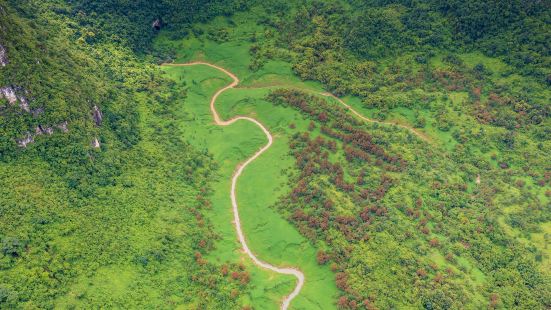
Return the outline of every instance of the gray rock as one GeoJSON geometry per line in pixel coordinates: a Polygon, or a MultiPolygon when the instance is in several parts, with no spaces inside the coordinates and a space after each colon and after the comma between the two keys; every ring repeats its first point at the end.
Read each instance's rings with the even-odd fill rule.
{"type": "Polygon", "coordinates": [[[46,134],[50,135],[53,134],[53,128],[49,127],[43,127],[42,125],[38,125],[35,129],[36,136],[37,135],[46,134]]]}
{"type": "Polygon", "coordinates": [[[63,131],[65,133],[67,133],[69,131],[68,128],[68,122],[66,121],[62,123],[56,126],[63,131]]]}
{"type": "Polygon", "coordinates": [[[21,96],[16,95],[18,94],[16,93],[22,91],[19,88],[11,86],[6,86],[1,88],[0,89],[0,97],[4,98],[12,105],[19,101],[19,104],[20,108],[27,112],[30,112],[30,107],[28,101],[25,97],[21,96]]]}
{"type": "MultiPolygon", "coordinates": [[[[25,147],[29,144],[34,142],[34,137],[44,134],[51,135],[55,132],[53,127],[45,127],[39,124],[35,129],[34,135],[28,131],[24,137],[20,139],[16,139],[17,144],[21,147],[25,147]]],[[[56,126],[61,129],[64,133],[68,133],[68,122],[66,121],[56,126]]],[[[93,147],[99,148],[100,146],[98,139],[96,138],[93,142],[93,147]]]]}
{"type": "Polygon", "coordinates": [[[95,148],[100,148],[100,143],[98,139],[99,138],[95,138],[92,143],[92,146],[95,148]]]}
{"type": "Polygon", "coordinates": [[[98,106],[96,105],[94,105],[93,110],[93,117],[95,122],[97,126],[101,126],[102,120],[103,118],[102,113],[98,106]]]}
{"type": "Polygon", "coordinates": [[[7,55],[7,51],[6,51],[5,47],[0,44],[0,66],[4,67],[9,63],[7,55]]]}
{"type": "Polygon", "coordinates": [[[158,31],[161,30],[161,29],[163,25],[162,21],[160,19],[156,19],[152,24],[152,27],[153,29],[158,31]]]}
{"type": "Polygon", "coordinates": [[[34,142],[34,139],[31,133],[27,133],[25,137],[17,140],[17,142],[20,147],[25,147],[29,144],[34,142]]]}
{"type": "Polygon", "coordinates": [[[17,98],[14,87],[9,86],[5,86],[5,87],[0,88],[0,96],[6,99],[12,105],[17,102],[17,98]]]}
{"type": "Polygon", "coordinates": [[[19,104],[20,108],[27,112],[30,112],[30,108],[27,99],[24,97],[18,97],[20,103],[19,104]]]}

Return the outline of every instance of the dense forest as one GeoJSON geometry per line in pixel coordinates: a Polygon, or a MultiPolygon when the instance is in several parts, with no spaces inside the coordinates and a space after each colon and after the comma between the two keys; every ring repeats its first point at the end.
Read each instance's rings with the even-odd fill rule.
{"type": "Polygon", "coordinates": [[[313,1],[306,5],[298,5],[290,17],[282,13],[281,4],[269,5],[263,24],[275,29],[279,35],[261,40],[251,51],[255,61],[260,64],[268,58],[281,57],[292,62],[294,72],[304,80],[318,80],[338,96],[355,95],[380,121],[393,117],[393,111],[411,109],[413,125],[418,128],[435,128],[448,151],[443,151],[433,144],[404,148],[415,143],[412,136],[401,141],[389,136],[378,136],[364,129],[345,111],[329,107],[322,99],[287,90],[275,91],[267,97],[268,101],[296,108],[315,122],[310,129],[320,126],[320,134],[297,133],[290,145],[298,170],[289,179],[294,190],[277,205],[304,235],[320,246],[318,261],[335,271],[337,286],[344,292],[337,302],[340,308],[399,308],[412,306],[429,309],[477,308],[483,303],[493,308],[545,308],[550,302],[548,273],[542,274],[540,263],[549,259],[547,230],[538,224],[549,222],[549,171],[550,131],[549,52],[551,12],[547,3],[456,1],[351,1],[347,3],[313,1]],[[503,215],[509,227],[521,229],[526,238],[531,233],[544,233],[544,242],[526,247],[509,236],[500,223],[503,215]],[[508,71],[491,64],[490,57],[496,57],[508,65],[508,71]],[[472,52],[484,54],[476,61],[459,56],[472,52]]]}
{"type": "MultiPolygon", "coordinates": [[[[129,9],[124,1],[67,3],[56,1],[0,1],[0,42],[6,64],[0,68],[0,184],[0,237],[2,245],[0,256],[0,308],[12,309],[85,308],[167,308],[178,307],[219,308],[236,307],[236,298],[246,290],[248,274],[239,264],[213,265],[202,258],[217,237],[202,214],[209,201],[197,197],[209,196],[209,182],[216,165],[207,153],[192,147],[184,140],[172,115],[185,91],[162,77],[154,65],[137,53],[155,33],[150,24],[165,10],[171,10],[167,3],[139,12],[133,24],[116,15],[106,15],[104,11],[123,12],[129,9]],[[138,40],[144,32],[149,35],[138,40]],[[132,29],[120,28],[125,24],[132,29]]],[[[183,2],[179,4],[202,12],[191,17],[204,20],[222,11],[204,11],[201,5],[183,2]]]]}
{"type": "Polygon", "coordinates": [[[398,143],[405,139],[411,145],[411,137],[397,138],[370,134],[363,124],[352,117],[343,109],[332,108],[323,100],[297,91],[277,90],[270,94],[268,100],[277,104],[294,106],[314,121],[308,129],[312,132],[318,125],[321,135],[313,136],[309,131],[295,134],[290,146],[297,165],[297,174],[292,176],[293,191],[277,205],[297,226],[299,230],[316,244],[323,244],[317,256],[319,264],[329,264],[336,273],[336,285],[345,292],[338,300],[339,306],[346,309],[364,306],[368,308],[386,308],[415,306],[431,309],[443,309],[467,307],[476,308],[485,298],[492,307],[502,306],[506,308],[534,308],[549,302],[548,286],[539,271],[533,255],[514,240],[507,238],[492,215],[493,207],[486,202],[491,198],[490,185],[484,185],[472,191],[459,179],[447,179],[446,175],[460,176],[469,163],[451,165],[449,159],[429,150],[393,147],[389,148],[387,143],[398,143]],[[484,274],[487,285],[477,283],[477,272],[484,274]],[[391,275],[386,269],[393,265],[391,275]],[[384,274],[385,281],[379,281],[384,274]]]}
{"type": "MultiPolygon", "coordinates": [[[[223,236],[213,214],[218,179],[227,162],[193,141],[207,138],[185,124],[202,117],[188,111],[190,92],[223,82],[203,75],[191,82],[169,76],[157,65],[164,62],[201,60],[216,62],[247,77],[242,91],[270,86],[247,102],[262,116],[263,103],[300,118],[276,129],[275,139],[286,141],[288,167],[279,171],[286,181],[276,187],[283,192],[270,207],[315,249],[314,263],[331,271],[337,292],[332,303],[318,307],[330,309],[548,309],[551,305],[551,78],[551,5],[545,1],[277,0],[56,1],[0,0],[0,309],[103,308],[266,309],[256,296],[269,290],[247,258],[218,257],[223,238],[235,239],[235,233],[223,236]],[[358,118],[338,102],[340,97],[372,121],[358,118]],[[307,88],[320,86],[334,97],[307,88]],[[273,67],[290,68],[274,74],[273,67]],[[272,76],[286,76],[281,83],[272,76]]],[[[201,93],[206,107],[210,93],[201,93]]]]}

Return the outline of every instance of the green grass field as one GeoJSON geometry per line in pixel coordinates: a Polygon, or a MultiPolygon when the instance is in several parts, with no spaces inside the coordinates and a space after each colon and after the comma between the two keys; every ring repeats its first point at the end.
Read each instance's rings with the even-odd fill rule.
{"type": "MultiPolygon", "coordinates": [[[[252,249],[260,258],[275,265],[299,267],[306,275],[306,283],[301,293],[292,304],[297,309],[325,308],[333,303],[336,293],[333,275],[327,267],[319,267],[315,259],[315,250],[293,227],[274,210],[270,208],[279,196],[286,192],[286,180],[281,171],[292,165],[291,157],[287,156],[287,132],[288,122],[293,119],[304,128],[308,125],[299,115],[289,109],[277,108],[261,100],[268,90],[237,89],[223,95],[218,102],[218,107],[222,117],[227,118],[236,113],[254,115],[273,132],[275,140],[272,147],[246,169],[238,184],[238,200],[245,234],[252,249]]],[[[190,86],[187,99],[183,103],[181,112],[188,121],[182,124],[185,133],[193,138],[190,142],[199,148],[207,148],[213,155],[220,168],[213,198],[212,222],[216,225],[215,229],[223,238],[217,242],[217,249],[210,255],[210,259],[218,262],[233,261],[242,261],[252,270],[252,289],[250,299],[252,305],[259,308],[277,308],[280,300],[294,288],[294,278],[285,277],[256,268],[243,253],[239,252],[240,246],[237,241],[235,229],[232,223],[231,203],[229,198],[230,178],[237,164],[250,156],[266,142],[262,132],[252,123],[241,121],[227,127],[221,127],[214,125],[208,104],[210,97],[216,89],[230,81],[218,71],[204,66],[182,68],[169,67],[164,68],[169,76],[190,86]]]]}

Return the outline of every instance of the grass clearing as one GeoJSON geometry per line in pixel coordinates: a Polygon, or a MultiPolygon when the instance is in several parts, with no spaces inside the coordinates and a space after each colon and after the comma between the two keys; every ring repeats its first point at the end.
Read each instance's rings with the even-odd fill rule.
{"type": "MultiPolygon", "coordinates": [[[[223,94],[217,103],[217,108],[224,119],[237,114],[246,114],[256,117],[272,131],[275,139],[272,147],[245,170],[238,183],[237,195],[245,234],[251,248],[261,259],[279,266],[296,266],[305,273],[306,283],[301,293],[293,302],[293,307],[297,309],[327,308],[321,305],[331,305],[336,295],[336,289],[331,271],[326,267],[319,267],[315,259],[315,249],[284,219],[274,210],[269,207],[287,190],[286,177],[281,171],[292,166],[292,159],[288,156],[287,129],[290,120],[295,119],[300,128],[306,128],[307,122],[293,110],[273,106],[262,99],[270,89],[235,89],[223,94]]],[[[216,262],[241,261],[251,268],[252,274],[252,288],[250,299],[252,305],[259,308],[277,308],[280,299],[291,291],[294,286],[293,279],[264,271],[251,264],[248,258],[240,253],[235,230],[232,222],[231,206],[229,197],[230,179],[236,165],[246,159],[265,143],[265,138],[260,130],[252,123],[241,121],[227,127],[221,127],[214,125],[208,104],[210,96],[217,89],[229,82],[221,73],[214,69],[203,66],[183,68],[165,68],[168,75],[176,81],[181,81],[190,86],[182,111],[190,121],[182,124],[184,131],[194,138],[189,141],[200,149],[208,149],[220,167],[218,178],[214,187],[212,222],[216,225],[215,229],[222,238],[217,243],[217,249],[208,257],[216,262]]]]}

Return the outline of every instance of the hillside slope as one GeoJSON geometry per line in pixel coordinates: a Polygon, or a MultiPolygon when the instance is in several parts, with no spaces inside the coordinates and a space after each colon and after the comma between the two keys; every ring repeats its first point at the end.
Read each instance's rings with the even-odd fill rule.
{"type": "Polygon", "coordinates": [[[259,268],[242,250],[243,238],[257,258],[272,265],[299,269],[305,276],[304,285],[290,306],[294,309],[481,309],[547,309],[551,307],[551,156],[551,55],[551,11],[546,1],[361,1],[351,0],[243,1],[239,0],[83,1],[0,1],[0,308],[97,308],[276,309],[295,286],[296,279],[259,268]],[[209,62],[238,76],[241,83],[216,97],[216,108],[222,120],[240,115],[253,118],[272,134],[273,142],[233,183],[234,170],[266,144],[265,134],[254,124],[239,121],[223,127],[214,125],[208,100],[232,81],[220,71],[209,67],[158,67],[163,62],[185,63],[198,61],[209,62]],[[237,205],[244,237],[238,241],[234,222],[237,205]]]}
{"type": "MultiPolygon", "coordinates": [[[[186,96],[186,91],[161,77],[158,69],[136,54],[131,44],[108,38],[109,28],[102,33],[105,37],[96,36],[93,27],[86,24],[87,16],[76,5],[57,1],[0,1],[0,188],[0,238],[2,245],[0,255],[0,308],[88,308],[92,307],[155,308],[239,308],[240,298],[247,290],[248,276],[245,266],[233,263],[215,265],[201,258],[212,248],[216,236],[203,214],[210,191],[209,181],[217,166],[208,155],[185,142],[173,115],[180,99],[186,96]]],[[[148,22],[146,26],[153,35],[154,31],[148,22]]]]}

